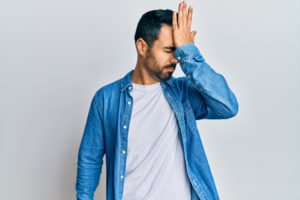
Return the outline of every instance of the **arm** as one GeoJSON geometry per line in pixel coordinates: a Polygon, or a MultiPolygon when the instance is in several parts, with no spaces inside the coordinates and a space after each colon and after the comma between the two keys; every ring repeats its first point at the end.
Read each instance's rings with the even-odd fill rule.
{"type": "Polygon", "coordinates": [[[238,111],[238,103],[236,97],[230,89],[224,77],[220,74],[216,72],[207,64],[196,46],[192,43],[188,43],[177,48],[174,53],[175,56],[179,61],[183,71],[188,78],[185,78],[186,84],[187,96],[190,104],[193,109],[195,116],[196,120],[203,119],[224,119],[232,117],[236,115],[238,111]]]}
{"type": "Polygon", "coordinates": [[[91,103],[86,124],[80,146],[79,148],[78,159],[77,175],[76,186],[77,200],[94,200],[94,193],[99,183],[99,178],[101,173],[103,161],[104,149],[103,129],[103,125],[101,117],[99,113],[99,109],[97,99],[97,95],[95,95],[91,103]]]}
{"type": "Polygon", "coordinates": [[[191,31],[192,14],[193,10],[192,7],[187,8],[186,2],[179,3],[178,14],[178,21],[177,18],[177,13],[173,11],[173,17],[172,22],[174,43],[176,48],[174,55],[179,61],[183,71],[188,78],[184,78],[186,85],[187,94],[189,102],[194,112],[196,119],[223,119],[232,117],[236,115],[238,111],[238,104],[236,98],[228,86],[226,81],[222,75],[217,73],[207,64],[197,48],[193,43],[197,31],[191,31]]]}

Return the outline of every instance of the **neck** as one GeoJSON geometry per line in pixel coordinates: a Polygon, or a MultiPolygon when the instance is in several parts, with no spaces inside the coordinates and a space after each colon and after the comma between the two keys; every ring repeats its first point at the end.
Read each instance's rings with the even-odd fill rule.
{"type": "Polygon", "coordinates": [[[138,61],[136,65],[133,73],[131,77],[131,82],[138,84],[144,85],[148,85],[153,84],[161,81],[155,77],[146,69],[142,63],[138,61]]]}

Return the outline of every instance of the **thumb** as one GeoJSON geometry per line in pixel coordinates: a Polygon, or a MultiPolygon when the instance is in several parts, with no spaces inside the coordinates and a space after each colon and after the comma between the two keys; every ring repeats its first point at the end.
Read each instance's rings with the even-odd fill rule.
{"type": "Polygon", "coordinates": [[[194,43],[195,39],[195,35],[197,34],[197,31],[193,31],[192,30],[191,35],[194,43]]]}

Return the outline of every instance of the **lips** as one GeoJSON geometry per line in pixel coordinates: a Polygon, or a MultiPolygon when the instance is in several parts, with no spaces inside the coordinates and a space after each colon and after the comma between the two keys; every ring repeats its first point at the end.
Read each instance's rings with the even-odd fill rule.
{"type": "Polygon", "coordinates": [[[173,71],[171,72],[175,71],[175,68],[171,67],[169,68],[165,68],[169,71],[173,71]]]}

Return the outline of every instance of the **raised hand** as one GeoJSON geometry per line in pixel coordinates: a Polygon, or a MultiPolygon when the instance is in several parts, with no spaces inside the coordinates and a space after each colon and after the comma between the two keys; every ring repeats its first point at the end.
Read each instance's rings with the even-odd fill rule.
{"type": "Polygon", "coordinates": [[[184,1],[179,4],[178,13],[178,21],[177,18],[177,14],[174,10],[172,19],[173,27],[173,37],[174,43],[176,48],[180,46],[191,42],[194,43],[195,35],[196,35],[196,31],[191,31],[192,14],[193,10],[191,6],[190,5],[187,12],[187,6],[185,1],[184,1]]]}

